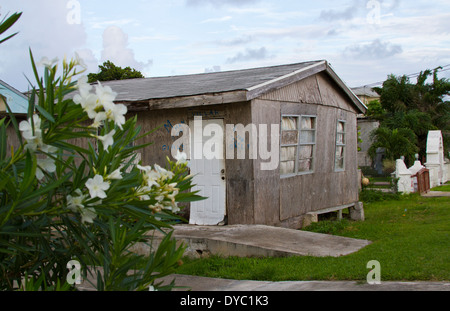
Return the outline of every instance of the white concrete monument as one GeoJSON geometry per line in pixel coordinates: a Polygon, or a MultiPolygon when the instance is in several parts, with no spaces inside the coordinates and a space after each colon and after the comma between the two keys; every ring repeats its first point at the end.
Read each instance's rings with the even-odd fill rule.
{"type": "Polygon", "coordinates": [[[444,166],[444,150],[442,134],[440,130],[428,131],[427,142],[426,157],[426,161],[425,165],[428,170],[429,168],[430,178],[430,188],[432,188],[442,184],[447,181],[447,174],[446,170],[444,166]]]}
{"type": "Polygon", "coordinates": [[[401,159],[396,159],[396,164],[395,177],[399,179],[397,184],[398,186],[398,192],[406,193],[410,193],[414,191],[414,187],[411,176],[412,175],[411,171],[407,168],[402,157],[401,159]]]}

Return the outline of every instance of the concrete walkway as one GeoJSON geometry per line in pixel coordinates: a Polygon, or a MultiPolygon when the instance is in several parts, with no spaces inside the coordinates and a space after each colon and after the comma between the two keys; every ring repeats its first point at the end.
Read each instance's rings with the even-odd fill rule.
{"type": "Polygon", "coordinates": [[[450,192],[438,191],[428,191],[430,192],[422,193],[421,196],[426,197],[450,197],[450,192]]]}
{"type": "Polygon", "coordinates": [[[254,256],[274,257],[279,256],[331,256],[336,257],[346,255],[355,252],[371,243],[370,241],[297,230],[263,225],[242,225],[210,226],[176,225],[174,229],[173,237],[180,241],[185,242],[188,246],[185,254],[192,257],[202,257],[212,255],[210,254],[225,256],[239,256],[243,257],[254,256]]]}
{"type": "Polygon", "coordinates": [[[381,284],[374,284],[372,285],[362,281],[282,281],[278,282],[243,280],[234,280],[174,274],[164,280],[169,282],[175,279],[175,285],[182,287],[174,289],[176,291],[267,291],[450,291],[450,282],[391,282],[385,282],[381,281],[381,284]]]}

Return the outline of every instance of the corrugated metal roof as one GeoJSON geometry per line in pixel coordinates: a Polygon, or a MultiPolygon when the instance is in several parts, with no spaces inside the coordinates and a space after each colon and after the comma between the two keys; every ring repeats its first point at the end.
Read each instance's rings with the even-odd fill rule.
{"type": "Polygon", "coordinates": [[[175,76],[134,79],[101,82],[101,84],[110,86],[118,95],[116,101],[141,101],[151,99],[157,99],[174,97],[189,96],[204,94],[218,93],[242,90],[248,90],[254,87],[274,80],[323,61],[312,61],[301,63],[268,67],[210,73],[175,76]]]}
{"type": "MultiPolygon", "coordinates": [[[[364,113],[367,109],[357,96],[344,83],[325,60],[319,60],[293,64],[209,73],[174,76],[107,81],[100,84],[109,86],[117,93],[116,102],[126,102],[135,107],[148,101],[158,102],[151,107],[165,108],[172,108],[176,105],[167,105],[167,101],[174,99],[186,99],[191,97],[208,95],[218,98],[216,103],[224,103],[228,100],[250,100],[270,91],[287,85],[323,71],[327,73],[348,96],[360,112],[364,113]],[[220,95],[230,94],[230,92],[239,93],[237,97],[230,97],[226,100],[222,99],[220,95]]],[[[202,99],[198,103],[194,101],[189,101],[190,106],[199,104],[206,105],[202,99]]],[[[181,103],[176,104],[181,107],[181,103]]]]}

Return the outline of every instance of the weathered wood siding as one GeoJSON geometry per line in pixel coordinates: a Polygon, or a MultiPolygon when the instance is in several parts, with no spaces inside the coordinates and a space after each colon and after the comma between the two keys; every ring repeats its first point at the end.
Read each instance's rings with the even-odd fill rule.
{"type": "Polygon", "coordinates": [[[331,80],[325,74],[317,74],[308,78],[262,96],[254,101],[254,107],[253,114],[265,113],[265,117],[254,117],[254,120],[267,120],[273,122],[276,117],[279,124],[282,114],[305,115],[317,115],[316,139],[314,172],[288,177],[280,177],[279,169],[272,172],[257,172],[258,165],[255,165],[255,176],[264,176],[264,178],[255,178],[255,189],[259,189],[255,198],[255,210],[260,213],[254,217],[262,223],[268,222],[267,214],[273,215],[274,206],[278,206],[279,217],[278,219],[279,225],[290,227],[301,227],[303,215],[308,212],[345,204],[356,202],[358,198],[357,167],[357,143],[356,112],[350,102],[331,80]],[[346,120],[345,171],[335,171],[335,145],[337,120],[346,120]]]}
{"type": "MultiPolygon", "coordinates": [[[[224,124],[241,124],[246,125],[251,123],[251,109],[250,102],[240,102],[238,103],[228,104],[189,108],[169,109],[162,109],[136,112],[138,119],[138,125],[142,126],[141,133],[148,132],[159,127],[159,129],[137,142],[141,144],[152,142],[153,144],[145,148],[142,152],[141,157],[143,165],[152,165],[157,164],[163,166],[165,165],[167,156],[171,158],[171,150],[173,142],[181,136],[171,137],[171,129],[181,123],[187,124],[197,116],[201,116],[203,120],[216,118],[220,118],[224,120],[224,124]]],[[[253,161],[246,156],[246,159],[240,160],[235,154],[235,159],[225,159],[226,193],[226,206],[229,224],[244,223],[254,223],[254,200],[253,161]]]]}
{"type": "MultiPolygon", "coordinates": [[[[20,142],[16,132],[11,123],[6,129],[6,140],[7,138],[6,147],[7,149],[6,154],[7,152],[7,157],[11,156],[11,148],[13,148],[15,152],[20,146],[20,142]]],[[[21,120],[22,119],[17,119],[18,124],[21,120]]],[[[9,121],[8,118],[4,121],[7,122],[9,121]]]]}
{"type": "MultiPolygon", "coordinates": [[[[271,147],[272,135],[279,135],[279,132],[275,133],[271,133],[271,124],[277,124],[279,129],[280,119],[280,103],[275,101],[252,100],[252,123],[257,125],[264,124],[267,126],[267,138],[262,136],[258,127],[258,156],[254,163],[253,169],[255,190],[254,195],[254,224],[278,225],[280,221],[279,213],[280,199],[280,180],[279,169],[271,170],[261,170],[261,163],[271,161],[261,159],[260,148],[261,141],[267,139],[267,147],[269,151],[271,147]]],[[[275,148],[280,149],[279,142],[275,148]]]]}

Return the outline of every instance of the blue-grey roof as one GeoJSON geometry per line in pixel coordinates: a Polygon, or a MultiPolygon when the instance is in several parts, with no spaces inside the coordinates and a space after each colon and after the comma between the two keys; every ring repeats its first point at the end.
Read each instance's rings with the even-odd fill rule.
{"type": "MultiPolygon", "coordinates": [[[[9,85],[5,81],[0,80],[0,94],[5,98],[8,105],[13,113],[20,114],[26,114],[28,110],[28,98],[18,90],[9,85]]],[[[6,111],[6,107],[2,112],[6,111]]]]}

